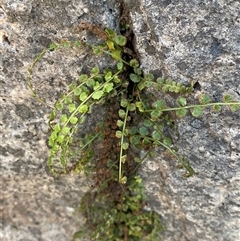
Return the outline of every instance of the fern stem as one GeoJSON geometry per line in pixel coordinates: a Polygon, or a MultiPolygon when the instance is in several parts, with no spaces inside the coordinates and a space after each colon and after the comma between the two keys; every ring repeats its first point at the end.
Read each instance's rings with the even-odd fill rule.
{"type": "Polygon", "coordinates": [[[124,119],[124,125],[123,123],[122,133],[120,145],[120,151],[119,166],[119,182],[121,182],[122,176],[122,164],[123,148],[124,136],[124,132],[126,128],[127,117],[128,117],[129,106],[127,106],[126,109],[126,113],[124,119]]]}
{"type": "MultiPolygon", "coordinates": [[[[228,102],[224,103],[220,102],[215,102],[217,103],[200,104],[194,105],[189,105],[181,107],[174,107],[162,109],[160,109],[160,111],[165,112],[170,111],[174,111],[184,109],[192,109],[198,107],[204,107],[217,105],[222,106],[236,105],[240,105],[240,102],[228,102]]],[[[147,110],[143,111],[145,112],[151,112],[155,110],[156,109],[149,109],[147,110]]]]}

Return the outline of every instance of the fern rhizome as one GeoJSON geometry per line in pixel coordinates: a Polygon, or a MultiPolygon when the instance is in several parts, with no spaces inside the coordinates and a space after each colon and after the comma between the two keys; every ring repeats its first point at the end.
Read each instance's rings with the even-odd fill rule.
{"type": "Polygon", "coordinates": [[[103,54],[111,56],[116,63],[115,68],[102,70],[98,66],[94,66],[90,73],[84,73],[75,81],[70,84],[67,92],[62,94],[60,98],[54,105],[49,118],[49,124],[51,132],[49,139],[50,152],[48,161],[48,165],[53,175],[60,175],[72,172],[78,173],[82,171],[90,173],[94,181],[94,186],[82,199],[80,208],[86,219],[87,229],[74,234],[73,241],[85,236],[91,240],[130,240],[160,240],[159,232],[164,228],[157,213],[144,211],[145,199],[142,179],[137,173],[138,168],[142,161],[136,150],[145,150],[146,155],[153,153],[154,149],[160,146],[167,150],[177,161],[178,165],[185,169],[184,177],[189,177],[193,175],[194,171],[189,162],[179,155],[173,146],[170,138],[165,133],[166,126],[173,121],[170,113],[174,113],[176,117],[182,118],[189,113],[195,117],[199,117],[207,107],[218,113],[224,105],[230,107],[232,111],[237,111],[240,106],[240,102],[234,101],[230,95],[223,96],[222,102],[212,103],[210,97],[205,94],[200,94],[196,104],[188,104],[187,100],[193,90],[193,84],[186,86],[169,79],[156,78],[150,73],[144,73],[140,66],[138,55],[134,50],[131,37],[131,28],[125,23],[121,25],[121,35],[109,29],[102,30],[97,26],[84,22],[80,28],[90,31],[98,36],[102,43],[96,46],[78,41],[63,41],[59,43],[52,43],[49,48],[38,55],[28,70],[28,84],[34,96],[43,103],[46,101],[37,94],[32,83],[33,68],[48,51],[56,51],[61,48],[92,48],[94,54],[98,55],[103,54]],[[94,133],[87,133],[83,136],[78,133],[86,124],[86,120],[96,106],[101,106],[108,114],[102,123],[97,125],[94,133]],[[168,106],[164,99],[159,99],[150,92],[151,88],[162,93],[174,93],[176,97],[176,107],[168,106]],[[102,147],[96,150],[96,143],[100,143],[102,147]]]}

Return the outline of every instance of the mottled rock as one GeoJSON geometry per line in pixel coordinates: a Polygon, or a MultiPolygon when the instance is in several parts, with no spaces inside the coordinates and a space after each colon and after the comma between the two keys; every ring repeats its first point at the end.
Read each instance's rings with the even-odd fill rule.
{"type": "MultiPolygon", "coordinates": [[[[118,5],[115,0],[96,1],[90,0],[71,1],[3,0],[0,5],[0,78],[1,116],[0,120],[1,132],[0,146],[1,192],[0,198],[1,208],[1,227],[0,239],[5,241],[36,240],[70,240],[72,234],[80,228],[84,220],[80,215],[75,219],[73,215],[81,198],[90,185],[83,176],[74,176],[53,178],[46,169],[46,160],[49,152],[46,143],[48,135],[47,119],[50,108],[39,104],[31,95],[26,82],[27,69],[36,55],[49,45],[53,41],[64,39],[84,39],[96,43],[96,39],[85,32],[78,32],[75,27],[83,20],[118,30],[119,14],[118,5]]],[[[180,154],[184,154],[197,173],[187,180],[182,177],[183,171],[176,168],[176,162],[160,148],[155,158],[146,160],[142,166],[141,173],[145,183],[148,200],[148,208],[157,211],[161,216],[166,229],[162,236],[165,241],[236,241],[240,240],[240,209],[239,205],[240,187],[240,141],[239,112],[233,113],[225,109],[220,113],[208,112],[197,119],[190,116],[177,121],[179,137],[173,137],[174,143],[180,154]]],[[[240,5],[240,1],[160,0],[125,0],[130,9],[136,41],[136,47],[141,57],[141,65],[145,72],[152,72],[156,76],[169,77],[185,84],[198,82],[200,86],[190,101],[194,101],[199,93],[208,93],[215,102],[221,100],[222,94],[227,92],[240,100],[240,5]]],[[[58,52],[50,52],[37,64],[33,81],[37,91],[51,105],[70,82],[82,72],[86,72],[96,64],[101,68],[112,63],[111,59],[92,56],[90,49],[82,48],[77,51],[63,49],[58,52]]],[[[89,120],[88,127],[95,123],[98,115],[89,120]]],[[[162,93],[155,93],[162,98],[162,93]]]]}
{"type": "MultiPolygon", "coordinates": [[[[116,1],[103,1],[96,3],[96,1],[31,1],[27,0],[19,1],[3,0],[0,5],[0,80],[1,86],[0,91],[1,131],[0,148],[1,188],[0,192],[1,208],[0,239],[4,241],[21,240],[59,240],[63,241],[70,240],[74,232],[78,231],[85,219],[81,216],[74,217],[74,213],[77,209],[81,198],[91,185],[85,177],[79,175],[55,178],[50,175],[46,165],[48,154],[47,140],[48,136],[48,115],[50,107],[42,105],[33,97],[27,86],[26,77],[28,68],[38,53],[49,46],[50,42],[58,42],[65,38],[72,40],[85,38],[89,42],[98,40],[84,32],[79,32],[76,27],[83,21],[101,25],[110,28],[117,29],[119,9],[114,7],[116,1]]],[[[52,106],[60,93],[66,89],[67,85],[81,73],[87,72],[97,64],[100,68],[111,65],[113,61],[109,58],[94,57],[90,48],[83,47],[76,51],[63,49],[57,52],[50,52],[36,65],[33,83],[38,94],[44,97],[48,105],[52,106]]],[[[88,119],[86,131],[95,124],[101,114],[99,109],[92,118],[88,119]]]]}
{"type": "MultiPolygon", "coordinates": [[[[235,241],[240,240],[240,208],[239,204],[240,188],[240,148],[239,139],[240,129],[239,124],[240,112],[232,113],[225,107],[222,112],[217,114],[207,110],[204,115],[197,119],[189,116],[178,121],[179,138],[173,138],[177,150],[188,159],[197,173],[189,179],[183,179],[181,170],[176,169],[176,162],[159,151],[157,156],[152,160],[147,160],[142,168],[142,174],[144,178],[150,207],[153,207],[161,215],[166,226],[166,230],[163,235],[163,240],[175,241],[184,240],[224,240],[235,241]]],[[[224,93],[231,93],[235,99],[240,99],[240,47],[239,43],[240,35],[240,1],[163,1],[156,0],[148,1],[142,0],[134,1],[128,0],[131,12],[138,51],[141,56],[141,63],[145,72],[154,72],[157,76],[168,77],[185,84],[198,82],[200,86],[193,97],[192,102],[201,93],[206,93],[215,101],[220,101],[224,93]]]]}

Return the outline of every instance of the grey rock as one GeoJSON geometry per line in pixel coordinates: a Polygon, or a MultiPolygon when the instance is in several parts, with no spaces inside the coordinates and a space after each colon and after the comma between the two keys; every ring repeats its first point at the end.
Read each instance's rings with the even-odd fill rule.
{"type": "MultiPolygon", "coordinates": [[[[1,214],[0,239],[5,241],[36,240],[70,240],[73,233],[81,228],[84,220],[80,214],[75,218],[74,213],[78,206],[81,198],[91,184],[84,176],[70,176],[54,179],[45,168],[48,152],[46,141],[48,137],[47,116],[50,108],[39,104],[31,95],[26,82],[27,70],[34,57],[51,43],[65,38],[72,39],[84,39],[97,43],[93,36],[76,30],[76,26],[83,20],[102,25],[109,28],[118,29],[119,13],[118,4],[114,0],[96,1],[29,1],[3,0],[0,5],[0,98],[0,125],[1,129],[0,152],[1,188],[0,192],[1,214]]],[[[183,171],[176,168],[176,161],[160,148],[155,158],[146,160],[141,169],[141,174],[144,180],[148,202],[148,209],[158,211],[166,228],[161,239],[168,241],[209,241],[240,241],[240,208],[239,204],[240,188],[240,131],[239,126],[240,112],[232,113],[226,109],[220,113],[213,113],[209,111],[198,119],[189,116],[177,121],[179,137],[173,137],[175,147],[190,161],[197,174],[187,180],[182,177],[183,171]]],[[[125,0],[130,9],[136,41],[136,46],[141,57],[141,65],[145,72],[152,72],[156,76],[169,77],[185,84],[189,84],[191,80],[200,84],[201,88],[190,98],[194,102],[199,93],[208,93],[214,101],[220,101],[222,95],[227,92],[240,100],[240,43],[240,1],[160,0],[125,0]]],[[[58,52],[50,52],[37,64],[33,81],[38,93],[45,98],[47,104],[51,106],[68,84],[82,72],[86,72],[96,64],[101,68],[113,64],[111,59],[92,56],[89,50],[82,47],[79,51],[62,49],[58,52]]],[[[94,124],[102,112],[90,119],[87,128],[94,124]]],[[[161,93],[154,93],[161,99],[165,96],[161,93]]],[[[170,104],[175,101],[168,96],[170,104]]]]}
{"type": "MultiPolygon", "coordinates": [[[[190,116],[177,121],[179,137],[174,139],[174,144],[178,151],[189,160],[196,173],[193,177],[185,180],[182,176],[183,171],[176,169],[177,163],[170,157],[165,156],[162,149],[158,149],[158,155],[152,160],[146,160],[141,172],[144,179],[150,208],[154,208],[162,216],[163,222],[166,226],[166,230],[162,236],[163,240],[199,240],[223,240],[236,241],[240,240],[240,208],[239,204],[240,188],[240,161],[239,128],[240,112],[232,113],[226,107],[222,112],[217,114],[208,110],[198,120],[190,116]]],[[[234,1],[149,1],[139,0],[137,5],[134,1],[129,0],[136,39],[137,47],[141,56],[141,65],[145,72],[154,72],[163,77],[168,77],[185,84],[189,84],[192,80],[199,83],[201,87],[190,99],[194,102],[199,94],[206,93],[215,101],[220,101],[224,93],[229,93],[239,100],[240,96],[240,65],[239,61],[240,53],[239,43],[240,35],[240,1],[234,1]]]]}
{"type": "MultiPolygon", "coordinates": [[[[47,146],[48,132],[48,116],[51,106],[72,80],[78,78],[79,74],[87,72],[97,64],[100,68],[114,64],[110,58],[93,56],[90,49],[82,47],[79,51],[62,49],[58,52],[50,52],[36,65],[33,83],[38,94],[44,97],[48,106],[41,105],[32,95],[28,88],[26,80],[27,70],[37,55],[52,42],[58,42],[65,38],[72,40],[85,38],[96,43],[97,39],[92,36],[88,36],[86,32],[79,32],[76,27],[84,20],[96,24],[100,24],[104,27],[117,29],[118,10],[115,6],[115,1],[57,1],[4,1],[0,4],[0,95],[0,125],[1,129],[0,148],[1,189],[0,193],[1,206],[0,239],[4,241],[21,240],[41,241],[54,240],[65,241],[71,239],[74,232],[78,231],[85,220],[80,214],[76,214],[81,198],[90,187],[90,181],[83,176],[75,175],[56,179],[51,176],[46,166],[49,151],[47,146]]],[[[88,119],[87,127],[84,131],[89,131],[103,113],[99,109],[94,116],[88,119]]]]}

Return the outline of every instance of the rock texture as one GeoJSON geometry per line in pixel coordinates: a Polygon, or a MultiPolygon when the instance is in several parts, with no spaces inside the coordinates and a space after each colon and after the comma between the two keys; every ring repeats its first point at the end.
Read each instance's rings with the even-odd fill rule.
{"type": "MultiPolygon", "coordinates": [[[[0,81],[1,115],[0,124],[1,128],[0,149],[1,186],[0,195],[1,204],[0,219],[0,240],[7,241],[27,241],[70,240],[74,232],[79,230],[83,221],[83,217],[74,218],[74,214],[84,193],[88,190],[90,185],[84,177],[78,176],[70,176],[54,179],[48,172],[46,165],[48,154],[47,140],[48,136],[48,115],[50,108],[44,106],[32,97],[26,83],[27,70],[36,56],[53,41],[58,42],[62,39],[85,39],[89,41],[97,41],[85,32],[78,32],[76,28],[81,21],[85,21],[101,24],[105,27],[117,29],[118,9],[113,7],[117,4],[113,1],[73,1],[34,1],[30,0],[18,1],[5,0],[0,3],[0,81]]],[[[82,48],[78,50],[61,50],[56,53],[52,52],[46,55],[43,60],[36,67],[33,82],[39,95],[43,96],[48,104],[52,105],[59,95],[73,79],[96,65],[100,67],[111,65],[112,60],[105,58],[97,57],[92,55],[90,49],[82,48]]],[[[88,120],[88,126],[91,126],[99,114],[96,114],[92,119],[88,120]]]]}
{"type": "MultiPolygon", "coordinates": [[[[181,176],[182,172],[176,169],[176,163],[161,152],[152,160],[147,160],[142,170],[142,174],[145,179],[150,205],[161,214],[167,230],[163,235],[163,240],[197,240],[222,240],[235,241],[240,240],[240,208],[239,204],[240,190],[240,113],[231,113],[226,108],[223,112],[216,114],[208,110],[205,115],[198,118],[188,117],[178,121],[179,137],[173,140],[178,149],[190,162],[196,172],[195,176],[186,180],[181,176]]],[[[177,1],[146,0],[132,1],[128,1],[131,12],[138,50],[140,51],[142,67],[147,72],[152,72],[165,78],[169,77],[183,83],[198,82],[202,90],[196,90],[195,96],[201,93],[207,93],[215,101],[219,101],[224,93],[229,93],[239,100],[240,96],[240,1],[177,1]]]]}
{"type": "MultiPolygon", "coordinates": [[[[83,220],[81,216],[74,218],[74,212],[89,184],[85,178],[80,176],[71,176],[54,179],[45,168],[48,150],[46,142],[48,136],[47,121],[48,108],[41,105],[32,97],[26,82],[27,69],[35,56],[52,42],[66,38],[71,39],[81,38],[96,41],[92,36],[77,32],[75,27],[83,20],[101,24],[105,27],[118,29],[119,11],[117,1],[106,0],[102,1],[83,0],[73,1],[64,0],[58,1],[3,0],[0,4],[0,79],[1,117],[0,122],[1,130],[0,151],[1,188],[0,193],[1,208],[0,239],[4,241],[70,240],[73,232],[78,230],[83,220]]],[[[182,154],[189,160],[196,172],[195,176],[188,179],[182,177],[182,171],[176,168],[176,162],[166,155],[159,149],[156,157],[145,161],[141,173],[144,179],[148,197],[149,208],[158,211],[162,218],[167,230],[162,234],[163,241],[240,241],[240,128],[239,124],[240,112],[232,113],[226,109],[218,114],[208,111],[200,118],[188,117],[178,121],[179,137],[173,137],[174,143],[182,154]]],[[[209,94],[214,101],[219,101],[223,93],[227,92],[240,99],[240,1],[160,0],[124,0],[130,9],[136,41],[136,46],[141,56],[141,63],[145,72],[151,71],[157,76],[170,77],[187,85],[192,80],[200,84],[202,90],[196,90],[196,95],[202,92],[209,94]]],[[[35,75],[33,80],[39,94],[43,95],[50,105],[71,80],[97,63],[101,67],[109,65],[111,60],[93,57],[88,49],[81,49],[76,52],[63,50],[57,53],[51,52],[37,65],[35,75]]]]}

